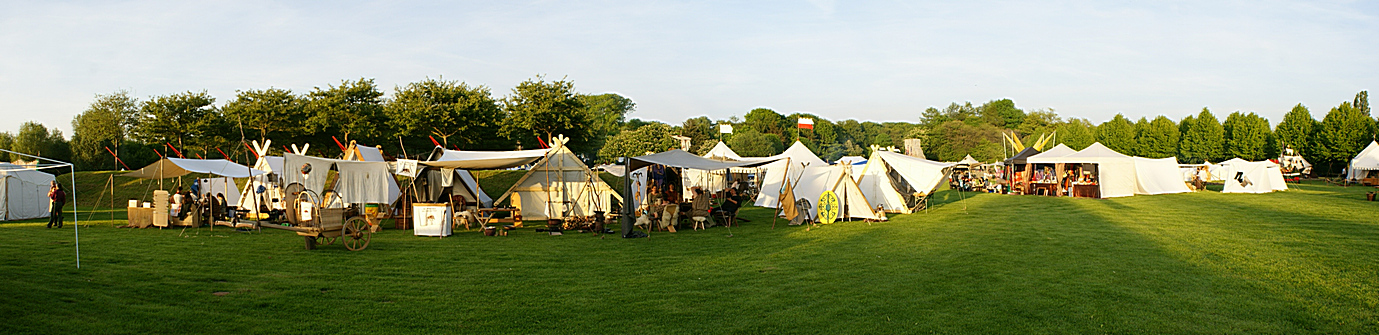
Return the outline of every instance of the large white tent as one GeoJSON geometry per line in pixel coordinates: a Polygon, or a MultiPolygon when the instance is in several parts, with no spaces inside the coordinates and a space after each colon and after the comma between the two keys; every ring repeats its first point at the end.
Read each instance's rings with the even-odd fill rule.
{"type": "Polygon", "coordinates": [[[472,170],[503,169],[526,165],[544,158],[551,149],[543,149],[508,151],[470,151],[450,150],[437,146],[427,160],[431,166],[472,170]]]}
{"type": "Polygon", "coordinates": [[[756,206],[776,208],[779,204],[778,197],[786,179],[793,180],[798,179],[803,171],[802,167],[815,166],[828,166],[826,162],[821,159],[800,142],[798,140],[782,153],[774,156],[767,157],[766,160],[774,160],[774,162],[761,166],[765,171],[760,191],[755,202],[756,206]]]}
{"type": "MultiPolygon", "coordinates": [[[[1062,164],[1077,163],[1096,164],[1098,175],[1098,187],[1102,198],[1133,196],[1137,188],[1134,159],[1130,156],[1119,153],[1106,147],[1099,143],[1094,143],[1083,150],[1058,157],[1053,157],[1054,149],[1031,157],[1027,161],[1032,164],[1062,164]]],[[[1174,180],[1181,180],[1179,176],[1174,180]]]]}
{"type": "Polygon", "coordinates": [[[337,204],[330,199],[319,199],[331,207],[341,206],[345,204],[390,204],[397,200],[400,192],[395,193],[396,182],[387,162],[366,162],[324,158],[292,154],[284,154],[284,165],[294,170],[282,173],[283,184],[290,188],[292,184],[299,184],[316,195],[323,196],[322,192],[326,189],[326,182],[333,167],[336,172],[334,189],[341,203],[337,204]]]}
{"type": "Polygon", "coordinates": [[[702,156],[706,158],[717,160],[725,160],[738,161],[744,159],[724,143],[720,141],[717,144],[702,156]]]}
{"type": "Polygon", "coordinates": [[[1370,171],[1379,170],[1379,142],[1371,141],[1371,143],[1352,159],[1347,167],[1346,180],[1358,180],[1366,178],[1369,175],[1370,171]]]}
{"type": "Polygon", "coordinates": [[[141,169],[119,175],[119,176],[149,179],[175,178],[192,173],[204,173],[235,178],[246,178],[266,173],[265,171],[254,169],[223,159],[197,159],[163,158],[141,169]]]}
{"type": "Polygon", "coordinates": [[[1250,162],[1238,158],[1219,163],[1225,176],[1222,193],[1267,193],[1288,190],[1279,165],[1269,161],[1250,162]]]}
{"type": "Polygon", "coordinates": [[[47,194],[51,182],[56,179],[53,175],[26,167],[7,163],[0,163],[0,220],[21,220],[48,217],[50,208],[47,194]]]}
{"type": "Polygon", "coordinates": [[[911,213],[916,206],[921,197],[931,194],[946,178],[954,163],[942,163],[882,150],[875,150],[865,164],[861,174],[856,177],[859,188],[869,202],[872,208],[881,207],[883,211],[893,213],[911,213]]]}

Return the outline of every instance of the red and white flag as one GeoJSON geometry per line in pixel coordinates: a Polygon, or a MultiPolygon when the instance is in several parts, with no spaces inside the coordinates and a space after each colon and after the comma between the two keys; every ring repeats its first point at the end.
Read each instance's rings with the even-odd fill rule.
{"type": "Polygon", "coordinates": [[[797,127],[803,129],[813,129],[814,123],[814,119],[805,117],[801,117],[797,119],[797,127]]]}

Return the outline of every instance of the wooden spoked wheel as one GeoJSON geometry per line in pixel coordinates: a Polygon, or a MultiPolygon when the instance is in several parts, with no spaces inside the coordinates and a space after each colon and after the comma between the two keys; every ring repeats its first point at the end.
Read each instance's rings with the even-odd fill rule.
{"type": "Polygon", "coordinates": [[[342,238],[347,249],[353,251],[363,250],[367,247],[370,241],[372,233],[369,229],[369,225],[367,221],[364,217],[357,216],[348,219],[344,225],[342,238]]]}

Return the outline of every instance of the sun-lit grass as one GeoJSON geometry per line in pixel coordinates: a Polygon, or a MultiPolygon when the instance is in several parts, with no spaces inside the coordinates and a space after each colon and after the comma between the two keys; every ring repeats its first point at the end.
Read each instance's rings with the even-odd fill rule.
{"type": "Polygon", "coordinates": [[[112,221],[96,221],[81,230],[82,269],[75,269],[71,229],[44,230],[42,220],[0,223],[0,312],[7,316],[0,326],[2,333],[961,333],[1367,333],[1379,330],[1379,224],[1374,223],[1379,203],[1363,201],[1367,188],[1306,184],[1278,194],[1247,195],[1210,192],[1097,200],[939,192],[929,212],[898,216],[885,223],[846,222],[814,228],[771,226],[771,209],[749,207],[742,212],[753,221],[731,230],[656,232],[647,240],[574,234],[552,237],[525,229],[504,237],[486,237],[473,230],[442,239],[411,236],[411,231],[384,230],[365,251],[349,252],[338,244],[307,252],[300,237],[287,231],[239,232],[224,228],[116,230],[112,221]]]}

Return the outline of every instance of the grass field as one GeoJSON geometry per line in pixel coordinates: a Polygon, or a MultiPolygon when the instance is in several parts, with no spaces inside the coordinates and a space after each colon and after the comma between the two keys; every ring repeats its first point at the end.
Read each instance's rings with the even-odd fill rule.
{"type": "Polygon", "coordinates": [[[771,209],[747,208],[742,213],[753,221],[732,229],[654,233],[647,240],[583,235],[549,236],[526,229],[501,238],[464,230],[447,239],[415,237],[409,231],[383,230],[365,251],[349,252],[338,244],[307,252],[300,237],[287,231],[237,232],[226,228],[115,230],[113,221],[95,221],[81,231],[82,269],[75,269],[71,229],[45,230],[42,220],[0,223],[0,314],[0,333],[827,333],[1379,333],[1379,224],[1374,223],[1379,203],[1362,201],[1368,188],[1305,184],[1283,193],[1246,195],[1209,192],[1097,200],[939,192],[930,212],[896,217],[885,223],[846,222],[814,228],[771,226],[771,209]]]}

